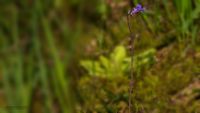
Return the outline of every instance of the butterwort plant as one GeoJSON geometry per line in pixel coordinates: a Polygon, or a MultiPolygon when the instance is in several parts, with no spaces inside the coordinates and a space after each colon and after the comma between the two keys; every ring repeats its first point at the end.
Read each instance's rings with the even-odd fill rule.
{"type": "Polygon", "coordinates": [[[141,4],[137,4],[136,7],[132,8],[129,12],[128,10],[127,21],[130,34],[129,45],[131,59],[130,66],[130,82],[129,86],[130,84],[129,89],[129,104],[128,102],[129,109],[129,113],[133,113],[132,110],[132,99],[133,87],[134,83],[133,74],[133,62],[134,50],[134,46],[135,36],[132,31],[131,28],[130,20],[129,18],[139,14],[140,13],[145,11],[145,9],[141,4]]]}

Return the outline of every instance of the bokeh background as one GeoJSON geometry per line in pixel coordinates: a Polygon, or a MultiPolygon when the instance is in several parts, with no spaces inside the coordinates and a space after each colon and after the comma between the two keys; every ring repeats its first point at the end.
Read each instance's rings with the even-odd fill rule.
{"type": "MultiPolygon", "coordinates": [[[[128,113],[128,94],[130,75],[130,56],[128,48],[128,39],[130,34],[128,28],[126,16],[131,7],[131,0],[0,0],[0,113],[128,113]]],[[[133,66],[134,74],[134,88],[132,96],[133,108],[134,113],[200,113],[200,13],[200,0],[132,0],[133,6],[139,3],[145,7],[146,11],[130,18],[131,28],[136,38],[134,45],[134,61],[133,66]]]]}

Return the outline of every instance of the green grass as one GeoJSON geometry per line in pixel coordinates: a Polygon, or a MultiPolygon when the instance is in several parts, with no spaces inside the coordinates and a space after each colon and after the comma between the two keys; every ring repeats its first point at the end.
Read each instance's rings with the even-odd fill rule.
{"type": "MultiPolygon", "coordinates": [[[[26,16],[31,16],[31,18],[27,18],[24,22],[25,26],[21,26],[20,22],[25,19],[21,17],[23,13],[24,15],[23,9],[15,9],[16,7],[14,6],[10,12],[11,19],[9,19],[11,23],[7,24],[3,27],[1,29],[2,34],[1,35],[2,44],[1,47],[1,54],[3,54],[1,61],[1,66],[3,82],[3,87],[7,103],[6,101],[5,105],[7,106],[2,106],[1,109],[6,112],[19,113],[26,113],[35,108],[38,112],[42,112],[49,113],[56,109],[60,110],[65,113],[71,113],[73,109],[72,100],[72,96],[70,96],[69,77],[66,70],[67,65],[68,61],[68,56],[65,62],[61,61],[59,54],[58,48],[55,44],[55,37],[51,28],[49,19],[43,14],[44,5],[42,3],[35,1],[32,5],[26,12],[26,16]],[[35,101],[35,94],[39,92],[44,96],[38,103],[45,103],[41,107],[37,108],[37,101],[35,101]],[[48,56],[50,56],[50,59],[53,64],[53,68],[47,65],[48,60],[45,56],[43,47],[49,48],[48,56]],[[23,39],[28,40],[28,44],[31,44],[31,48],[23,48],[25,47],[22,42],[23,39]],[[55,108],[55,103],[58,102],[59,108],[55,108]],[[8,30],[9,34],[5,34],[3,30],[8,30]],[[29,37],[27,38],[21,37],[23,34],[29,37]],[[45,41],[45,46],[41,41],[41,39],[45,41]],[[41,34],[41,30],[44,32],[41,34]]],[[[12,1],[7,3],[10,5],[15,5],[12,1]]],[[[68,38],[67,36],[62,38],[68,38]]],[[[27,4],[29,3],[21,2],[27,4]]],[[[61,32],[63,34],[65,33],[61,32]]]]}

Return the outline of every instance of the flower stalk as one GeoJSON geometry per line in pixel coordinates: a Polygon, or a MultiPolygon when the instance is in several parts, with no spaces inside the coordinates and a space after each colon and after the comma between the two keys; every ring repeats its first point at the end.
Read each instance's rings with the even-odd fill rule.
{"type": "Polygon", "coordinates": [[[129,43],[129,47],[128,47],[130,51],[131,60],[130,65],[130,76],[129,91],[129,100],[128,105],[129,113],[133,113],[132,110],[132,96],[134,85],[133,70],[134,72],[133,68],[133,64],[134,50],[134,46],[135,36],[132,31],[131,29],[130,18],[130,17],[135,15],[139,13],[144,11],[145,9],[141,6],[143,5],[138,4],[137,6],[133,8],[128,12],[127,19],[128,27],[130,34],[129,43]]]}

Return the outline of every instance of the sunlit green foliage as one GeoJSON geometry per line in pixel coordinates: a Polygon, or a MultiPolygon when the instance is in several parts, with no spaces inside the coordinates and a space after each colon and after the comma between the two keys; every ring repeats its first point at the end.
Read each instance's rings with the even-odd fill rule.
{"type": "MultiPolygon", "coordinates": [[[[110,57],[100,56],[98,61],[86,60],[82,60],[80,63],[88,72],[90,76],[96,76],[112,78],[117,76],[121,76],[126,73],[130,70],[130,58],[127,54],[126,50],[124,46],[116,46],[116,47],[113,52],[108,56],[110,57]]],[[[135,70],[138,70],[145,66],[147,66],[153,64],[155,61],[154,57],[155,51],[154,49],[149,49],[151,50],[146,50],[145,52],[135,56],[134,58],[134,62],[133,66],[135,70]]]]}

